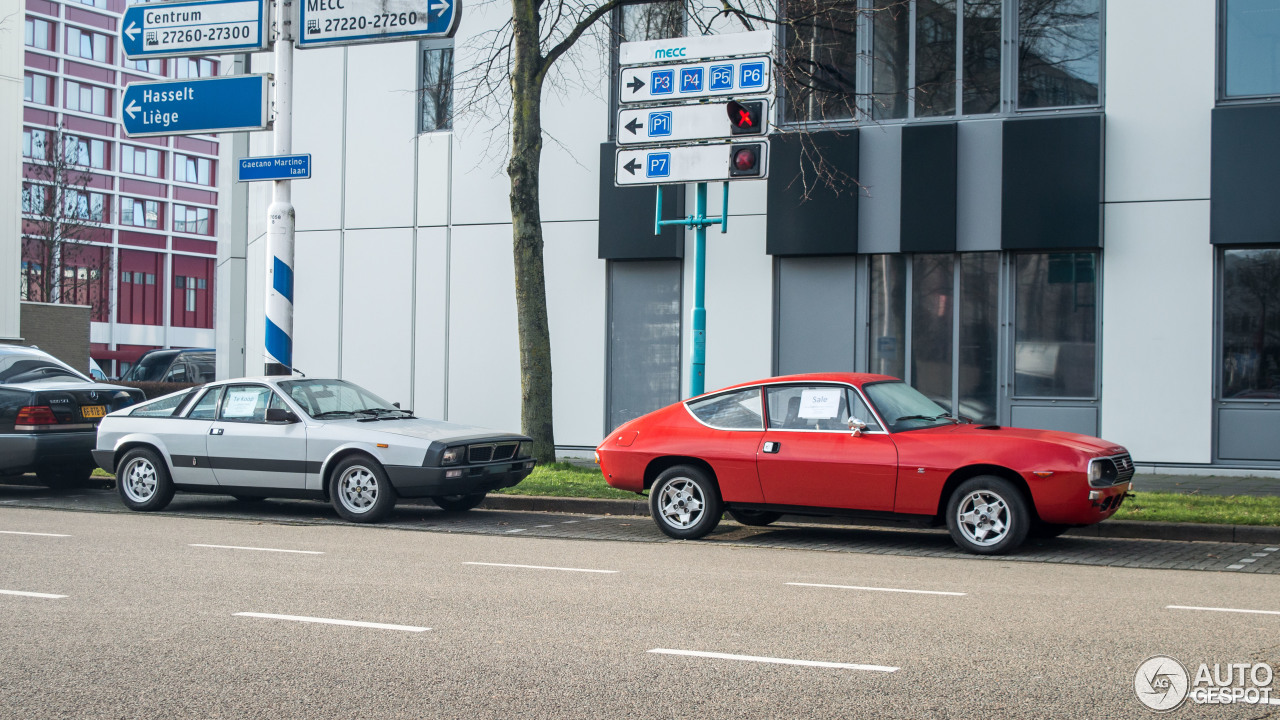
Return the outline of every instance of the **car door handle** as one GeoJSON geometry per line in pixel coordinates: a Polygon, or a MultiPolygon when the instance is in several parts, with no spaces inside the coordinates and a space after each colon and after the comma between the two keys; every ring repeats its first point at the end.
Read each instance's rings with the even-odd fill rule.
{"type": "Polygon", "coordinates": [[[223,435],[223,428],[212,428],[210,431],[210,435],[223,435]]]}
{"type": "Polygon", "coordinates": [[[780,443],[775,441],[769,441],[764,443],[762,450],[765,453],[775,454],[779,452],[780,448],[780,443]]]}

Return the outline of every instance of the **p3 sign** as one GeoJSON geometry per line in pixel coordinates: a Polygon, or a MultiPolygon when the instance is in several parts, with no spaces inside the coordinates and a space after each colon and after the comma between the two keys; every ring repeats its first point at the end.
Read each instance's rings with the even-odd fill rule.
{"type": "Polygon", "coordinates": [[[771,60],[765,56],[689,64],[622,68],[620,78],[620,102],[624,104],[663,101],[692,100],[716,96],[768,94],[771,90],[771,60]]]}

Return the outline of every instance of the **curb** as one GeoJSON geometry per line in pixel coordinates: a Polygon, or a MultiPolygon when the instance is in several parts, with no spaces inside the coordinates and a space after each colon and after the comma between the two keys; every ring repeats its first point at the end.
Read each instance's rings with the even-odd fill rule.
{"type": "MultiPolygon", "coordinates": [[[[1280,544],[1280,527],[1108,520],[1096,525],[1069,530],[1065,535],[1081,537],[1162,540],[1169,541],[1198,541],[1261,544],[1280,544]]],[[[649,516],[648,501],[587,498],[565,498],[542,496],[500,495],[490,494],[479,507],[498,510],[547,512],[596,515],[649,516]]],[[[862,525],[900,527],[899,523],[859,520],[848,523],[862,525]]]]}

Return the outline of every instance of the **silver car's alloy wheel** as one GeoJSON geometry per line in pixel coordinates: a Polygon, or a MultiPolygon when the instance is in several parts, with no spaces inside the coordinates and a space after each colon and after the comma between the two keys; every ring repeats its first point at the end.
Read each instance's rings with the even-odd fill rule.
{"type": "Polygon", "coordinates": [[[1008,535],[1011,525],[1010,511],[1007,503],[1001,496],[989,490],[974,490],[962,499],[956,509],[957,524],[964,537],[975,545],[985,547],[997,544],[1008,535]]]}
{"type": "Polygon", "coordinates": [[[136,457],[125,466],[119,477],[122,490],[131,501],[141,504],[150,501],[157,491],[158,483],[156,469],[146,457],[136,457]]]}
{"type": "Polygon", "coordinates": [[[695,482],[687,478],[675,478],[662,487],[659,499],[659,508],[664,521],[673,527],[681,529],[687,529],[698,523],[703,514],[705,503],[701,490],[695,482]]]}
{"type": "Polygon", "coordinates": [[[379,490],[378,478],[366,467],[359,465],[355,465],[345,470],[338,480],[338,492],[339,500],[348,511],[354,514],[362,514],[368,512],[377,501],[379,490]]]}

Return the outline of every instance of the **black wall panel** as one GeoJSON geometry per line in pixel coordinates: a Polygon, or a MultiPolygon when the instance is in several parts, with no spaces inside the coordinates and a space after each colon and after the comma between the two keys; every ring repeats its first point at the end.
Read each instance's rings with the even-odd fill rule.
{"type": "Polygon", "coordinates": [[[767,252],[772,255],[791,256],[820,255],[851,255],[857,253],[858,201],[859,190],[851,181],[858,176],[858,134],[856,130],[813,133],[804,138],[795,133],[772,136],[767,196],[767,252]],[[816,179],[821,175],[842,177],[847,184],[838,193],[816,179]],[[810,186],[806,197],[806,185],[810,186]]]}
{"type": "Polygon", "coordinates": [[[1075,115],[1063,117],[1008,120],[1003,124],[1001,234],[1002,248],[1007,250],[1028,249],[1101,248],[1102,156],[1103,120],[1101,115],[1075,115]]]}
{"type": "MultiPolygon", "coordinates": [[[[611,143],[604,143],[601,147],[600,172],[598,257],[602,259],[668,259],[683,258],[685,229],[680,226],[668,226],[663,228],[661,235],[654,235],[655,188],[651,186],[620,188],[614,185],[616,147],[611,143]]],[[[685,216],[683,185],[665,186],[663,194],[663,219],[678,219],[685,216]]]]}
{"type": "Polygon", "coordinates": [[[902,129],[901,203],[900,248],[902,252],[926,252],[931,253],[954,252],[956,248],[957,208],[957,125],[953,123],[906,125],[902,129]]]}
{"type": "Polygon", "coordinates": [[[1270,105],[1215,108],[1212,113],[1211,180],[1211,243],[1225,245],[1269,243],[1280,242],[1280,113],[1280,106],[1270,105]]]}

